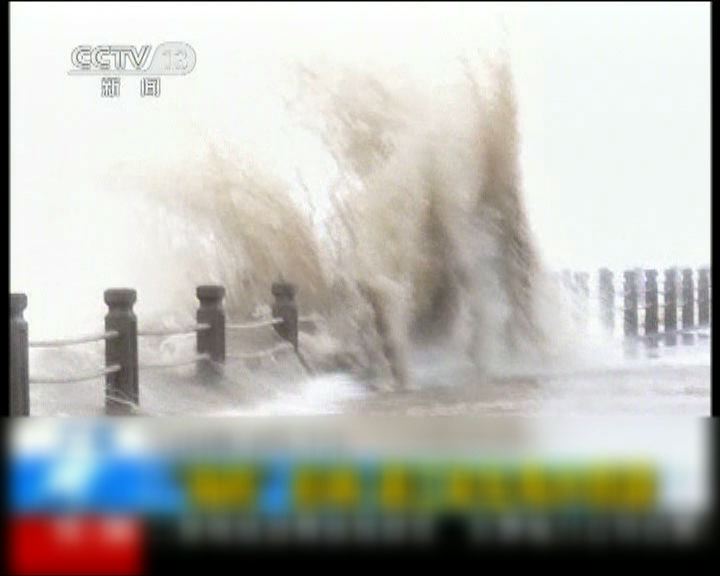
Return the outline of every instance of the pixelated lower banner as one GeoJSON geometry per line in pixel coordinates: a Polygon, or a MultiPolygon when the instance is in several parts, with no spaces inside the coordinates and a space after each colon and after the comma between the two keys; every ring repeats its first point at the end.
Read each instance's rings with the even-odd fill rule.
{"type": "Polygon", "coordinates": [[[653,510],[699,510],[708,505],[707,480],[709,455],[701,422],[684,424],[650,420],[640,425],[596,422],[591,431],[585,422],[557,425],[510,421],[480,424],[456,419],[451,430],[446,419],[414,419],[378,419],[270,420],[260,424],[219,420],[199,421],[191,425],[171,421],[86,421],[40,420],[12,423],[10,502],[13,513],[108,513],[153,515],[222,510],[263,515],[317,512],[438,513],[451,510],[485,513],[515,511],[644,513],[653,510]]]}
{"type": "Polygon", "coordinates": [[[188,538],[260,542],[278,535],[290,541],[306,535],[308,523],[327,538],[352,539],[365,529],[365,539],[383,538],[389,522],[402,526],[400,540],[419,534],[433,540],[433,525],[451,517],[473,527],[474,533],[511,534],[518,521],[545,527],[525,532],[535,538],[566,524],[576,533],[579,521],[603,521],[616,537],[647,539],[648,529],[673,541],[692,540],[709,508],[707,433],[702,422],[602,420],[546,423],[510,420],[479,422],[472,419],[299,418],[287,419],[176,421],[171,419],[92,421],[40,419],[12,422],[10,464],[11,557],[18,572],[28,573],[28,542],[46,542],[48,552],[42,557],[71,555],[59,564],[77,567],[70,542],[90,542],[93,554],[77,554],[96,568],[102,558],[116,558],[111,565],[141,570],[148,536],[160,525],[179,547],[188,538]],[[673,520],[659,529],[658,518],[673,520]]]}

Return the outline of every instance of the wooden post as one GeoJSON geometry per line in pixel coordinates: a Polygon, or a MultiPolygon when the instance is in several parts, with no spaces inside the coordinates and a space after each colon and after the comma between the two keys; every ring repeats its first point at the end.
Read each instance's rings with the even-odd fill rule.
{"type": "Polygon", "coordinates": [[[575,272],[574,279],[577,291],[584,295],[589,295],[589,272],[575,272]]]}
{"type": "Polygon", "coordinates": [[[607,268],[603,268],[599,270],[598,284],[601,312],[601,320],[603,325],[609,334],[614,333],[615,301],[615,290],[614,285],[613,272],[607,268]]]}
{"type": "Polygon", "coordinates": [[[642,268],[639,267],[634,269],[635,274],[636,286],[638,302],[638,306],[639,310],[644,308],[645,291],[644,286],[644,272],[642,268]]]}
{"type": "Polygon", "coordinates": [[[585,323],[587,320],[589,297],[589,274],[586,272],[574,272],[574,278],[575,290],[577,301],[577,307],[578,319],[581,323],[585,323]]]}
{"type": "Polygon", "coordinates": [[[624,273],[624,335],[627,337],[636,337],[638,334],[638,286],[636,270],[626,270],[624,273]]]}
{"type": "Polygon", "coordinates": [[[677,340],[675,332],[677,331],[677,269],[666,269],[664,273],[664,329],[666,345],[672,346],[676,344],[677,340]]]}
{"type": "Polygon", "coordinates": [[[139,406],[138,358],[137,329],[137,319],[133,311],[133,306],[136,300],[136,291],[132,289],[107,289],[104,294],[104,300],[108,307],[108,312],[105,318],[105,331],[115,331],[119,333],[118,337],[105,339],[106,366],[119,365],[121,370],[106,375],[106,414],[111,415],[124,415],[131,414],[134,406],[139,406]]]}
{"type": "MultiPolygon", "coordinates": [[[[682,327],[683,331],[689,331],[693,329],[695,320],[694,309],[695,308],[693,270],[688,268],[682,270],[682,327]]],[[[683,343],[691,343],[694,341],[693,334],[686,332],[683,336],[683,343]]]]}
{"type": "Polygon", "coordinates": [[[279,335],[291,343],[296,351],[298,350],[298,313],[297,306],[295,302],[296,287],[290,283],[280,281],[272,284],[271,291],[275,301],[272,307],[272,313],[273,317],[282,319],[283,322],[275,325],[274,328],[279,335]]]}
{"type": "Polygon", "coordinates": [[[207,324],[211,327],[206,330],[198,330],[197,335],[196,348],[198,353],[208,353],[212,361],[221,363],[225,362],[226,354],[225,331],[225,313],[223,305],[223,301],[225,294],[225,287],[217,285],[204,285],[196,287],[196,295],[200,303],[196,316],[197,322],[201,324],[207,324]]]}
{"type": "Polygon", "coordinates": [[[653,345],[657,344],[656,336],[658,332],[658,297],[657,276],[658,274],[656,270],[645,270],[645,314],[644,323],[646,336],[650,336],[647,343],[653,345]]]}
{"type": "Polygon", "coordinates": [[[702,327],[707,327],[710,323],[710,287],[709,268],[705,267],[698,270],[698,325],[702,327]]]}
{"type": "Polygon", "coordinates": [[[10,395],[10,416],[29,416],[30,409],[29,392],[28,334],[28,326],[23,316],[23,312],[27,305],[27,295],[20,293],[11,294],[10,293],[10,395]]]}

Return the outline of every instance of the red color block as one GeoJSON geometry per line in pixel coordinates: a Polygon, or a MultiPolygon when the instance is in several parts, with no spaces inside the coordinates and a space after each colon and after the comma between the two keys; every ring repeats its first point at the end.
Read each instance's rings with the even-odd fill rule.
{"type": "Polygon", "coordinates": [[[100,574],[104,575],[139,574],[143,572],[144,562],[143,529],[142,522],[134,518],[107,517],[19,517],[9,521],[8,555],[10,572],[14,574],[100,574]]]}

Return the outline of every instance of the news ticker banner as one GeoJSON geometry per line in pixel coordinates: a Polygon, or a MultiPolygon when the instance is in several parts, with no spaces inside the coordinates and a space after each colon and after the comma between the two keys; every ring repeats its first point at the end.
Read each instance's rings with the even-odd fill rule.
{"type": "Polygon", "coordinates": [[[646,513],[659,508],[659,484],[663,481],[657,468],[650,462],[635,461],[558,463],[520,463],[476,460],[345,460],[293,457],[259,458],[227,457],[221,460],[199,456],[180,459],[137,456],[106,455],[92,459],[18,458],[12,464],[11,502],[13,512],[20,514],[86,513],[156,515],[183,515],[194,512],[230,512],[265,517],[323,513],[330,514],[414,514],[534,512],[551,513],[646,513]]]}
{"type": "Polygon", "coordinates": [[[645,421],[639,426],[588,427],[585,423],[542,425],[536,422],[477,422],[456,420],[301,419],[224,421],[133,420],[89,421],[27,419],[13,425],[10,447],[11,552],[18,572],[33,571],[55,553],[56,565],[76,567],[83,561],[138,569],[151,548],[213,542],[227,545],[260,544],[271,542],[424,542],[458,530],[481,542],[518,539],[555,540],[583,535],[589,539],[693,541],[709,508],[707,438],[702,426],[645,421]],[[38,559],[38,542],[45,553],[38,559]]]}
{"type": "Polygon", "coordinates": [[[12,425],[10,463],[10,509],[17,514],[62,513],[96,513],[174,516],[198,512],[228,512],[274,518],[299,514],[411,514],[539,512],[544,513],[645,513],[656,510],[700,510],[709,504],[707,438],[701,426],[643,422],[634,435],[619,427],[589,433],[583,422],[575,432],[562,426],[549,435],[547,426],[524,422],[478,424],[472,421],[340,419],[312,421],[296,419],[263,422],[212,420],[195,422],[167,420],[119,421],[28,420],[12,425]],[[615,434],[615,443],[590,441],[615,434]]]}

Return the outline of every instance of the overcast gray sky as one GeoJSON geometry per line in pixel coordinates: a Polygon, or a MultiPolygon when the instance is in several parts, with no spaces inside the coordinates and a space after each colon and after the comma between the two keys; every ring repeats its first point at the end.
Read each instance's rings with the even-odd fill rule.
{"type": "MultiPolygon", "coordinates": [[[[30,283],[50,289],[64,272],[87,264],[81,252],[101,242],[91,214],[106,209],[96,183],[119,162],[130,163],[153,156],[158,163],[196,147],[199,139],[226,138],[245,146],[251,138],[255,153],[281,170],[288,157],[302,162],[304,152],[278,139],[277,90],[289,58],[297,56],[329,56],[352,63],[399,59],[412,69],[435,79],[442,76],[447,56],[504,39],[510,50],[519,99],[522,146],[521,166],[531,222],[546,260],[551,266],[585,268],[708,263],[710,258],[710,10],[708,4],[489,5],[305,5],[301,6],[81,4],[11,5],[11,283],[15,290],[30,283]],[[189,42],[198,54],[198,66],[189,77],[163,79],[163,95],[155,101],[128,94],[115,101],[100,98],[98,78],[68,77],[71,50],[78,44],[157,44],[168,39],[189,42]]],[[[113,263],[92,260],[100,288],[106,285],[113,263]]]]}

